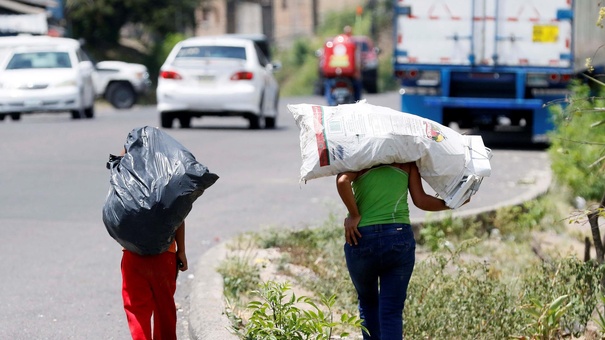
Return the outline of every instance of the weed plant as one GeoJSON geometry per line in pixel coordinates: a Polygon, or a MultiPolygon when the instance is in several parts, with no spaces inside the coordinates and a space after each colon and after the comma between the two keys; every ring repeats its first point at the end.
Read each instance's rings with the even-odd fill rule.
{"type": "MultiPolygon", "coordinates": [[[[252,314],[243,327],[233,327],[234,331],[240,338],[253,340],[258,339],[273,339],[304,340],[308,339],[321,340],[327,340],[332,339],[332,335],[339,329],[353,328],[362,329],[360,317],[342,314],[339,320],[335,320],[332,309],[335,303],[335,295],[319,298],[320,304],[315,303],[311,298],[304,296],[297,297],[293,294],[287,295],[290,288],[289,283],[268,282],[261,285],[260,289],[252,292],[261,299],[251,301],[248,305],[248,309],[252,310],[252,314]],[[306,305],[304,309],[298,305],[306,305]]],[[[348,337],[349,333],[345,329],[338,334],[340,338],[348,337]]]]}

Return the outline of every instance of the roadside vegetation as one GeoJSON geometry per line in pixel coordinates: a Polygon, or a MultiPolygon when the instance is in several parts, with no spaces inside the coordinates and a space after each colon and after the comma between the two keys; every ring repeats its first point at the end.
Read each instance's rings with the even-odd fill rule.
{"type": "MultiPolygon", "coordinates": [[[[570,223],[564,212],[574,210],[566,204],[567,193],[553,191],[533,201],[468,218],[448,217],[414,226],[418,242],[417,263],[409,288],[404,315],[406,337],[413,339],[502,339],[513,337],[520,339],[546,339],[579,337],[590,333],[595,337],[605,331],[596,325],[597,316],[595,309],[602,296],[600,283],[605,269],[593,260],[582,259],[582,245],[587,234],[586,225],[570,223]]],[[[332,213],[323,225],[297,230],[274,229],[243,235],[231,244],[231,254],[221,265],[219,271],[224,276],[224,294],[229,306],[227,313],[233,322],[233,331],[243,339],[250,339],[258,324],[250,323],[263,304],[268,303],[267,293],[276,289],[283,293],[282,303],[289,303],[292,295],[312,301],[328,315],[339,321],[343,314],[346,320],[357,315],[355,291],[349,279],[342,249],[343,241],[341,219],[332,213]],[[329,308],[320,302],[327,297],[334,300],[329,308]]],[[[350,322],[333,325],[334,333],[345,332],[357,336],[360,332],[357,319],[350,322]]],[[[274,324],[271,328],[276,339],[291,338],[279,336],[281,328],[274,324]]],[[[270,309],[261,309],[268,319],[274,312],[270,309]]],[[[290,314],[292,323],[302,320],[290,314]]],[[[271,306],[280,306],[280,301],[272,301],[271,306]]]]}

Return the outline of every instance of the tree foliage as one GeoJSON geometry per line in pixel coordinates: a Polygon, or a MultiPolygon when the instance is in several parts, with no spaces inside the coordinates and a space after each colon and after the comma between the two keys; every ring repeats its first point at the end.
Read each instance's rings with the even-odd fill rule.
{"type": "Polygon", "coordinates": [[[181,0],[177,1],[161,0],[67,0],[65,8],[69,28],[73,37],[85,39],[88,43],[106,45],[117,45],[122,27],[128,23],[135,23],[144,25],[147,31],[155,35],[160,39],[169,33],[182,32],[194,26],[195,20],[194,16],[195,10],[203,1],[195,0],[181,0]]]}
{"type": "Polygon", "coordinates": [[[551,135],[551,145],[549,149],[553,172],[559,182],[569,186],[575,195],[581,196],[587,199],[596,201],[600,199],[605,191],[605,175],[603,158],[605,143],[605,125],[598,125],[598,122],[605,121],[604,100],[590,96],[590,89],[588,85],[578,83],[573,86],[573,94],[568,98],[569,104],[565,109],[559,108],[553,108],[556,128],[551,135]]]}

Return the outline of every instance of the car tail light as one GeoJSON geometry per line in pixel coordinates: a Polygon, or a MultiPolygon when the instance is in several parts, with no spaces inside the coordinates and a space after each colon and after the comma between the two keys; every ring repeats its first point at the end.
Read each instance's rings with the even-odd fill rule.
{"type": "Polygon", "coordinates": [[[253,74],[252,72],[242,71],[240,72],[238,72],[232,75],[230,79],[233,80],[252,80],[253,78],[253,74]]]}
{"type": "Polygon", "coordinates": [[[160,76],[161,78],[166,79],[171,79],[178,80],[182,79],[181,75],[174,71],[161,71],[160,76]]]}

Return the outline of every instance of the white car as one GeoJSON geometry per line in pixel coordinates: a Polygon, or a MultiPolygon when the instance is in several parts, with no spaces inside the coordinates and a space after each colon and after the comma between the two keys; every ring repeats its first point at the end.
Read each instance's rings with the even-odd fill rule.
{"type": "Polygon", "coordinates": [[[95,66],[96,70],[95,87],[97,90],[97,95],[104,98],[114,107],[120,109],[127,109],[132,107],[137,101],[139,96],[147,92],[151,84],[148,71],[145,65],[111,60],[113,61],[104,61],[98,62],[95,66]]]}
{"type": "Polygon", "coordinates": [[[263,124],[267,128],[275,128],[278,113],[279,87],[272,73],[280,67],[270,62],[257,44],[251,39],[226,36],[188,38],[178,43],[173,49],[160,69],[157,90],[157,108],[160,115],[161,127],[171,128],[175,119],[179,121],[181,127],[185,128],[190,127],[192,117],[215,116],[240,116],[248,119],[251,130],[261,128],[263,124]]]}
{"type": "Polygon", "coordinates": [[[19,120],[22,114],[40,112],[70,112],[73,118],[92,118],[94,114],[94,103],[96,95],[93,83],[94,65],[80,49],[80,45],[76,40],[63,38],[50,38],[54,39],[52,43],[39,39],[37,44],[30,45],[24,44],[19,47],[4,45],[0,42],[0,109],[0,120],[9,115],[14,120],[19,120]]]}

